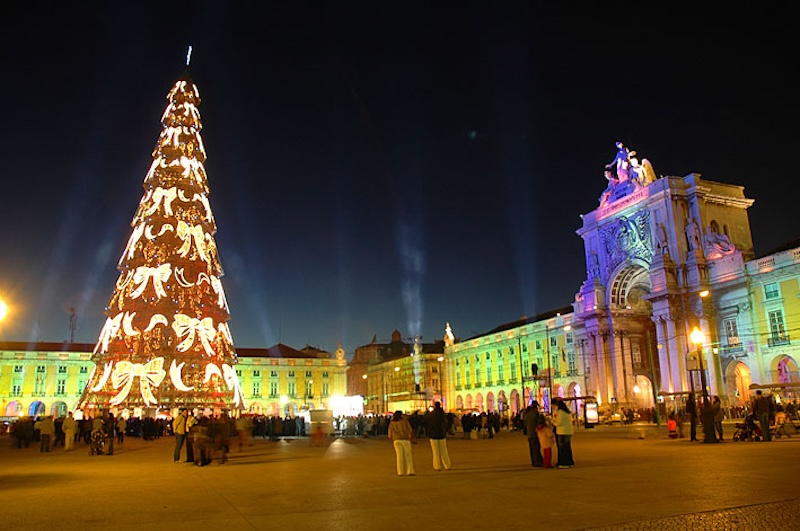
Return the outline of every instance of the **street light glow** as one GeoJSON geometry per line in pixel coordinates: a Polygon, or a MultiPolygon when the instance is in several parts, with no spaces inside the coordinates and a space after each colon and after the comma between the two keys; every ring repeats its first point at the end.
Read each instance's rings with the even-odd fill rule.
{"type": "Polygon", "coordinates": [[[690,334],[690,338],[693,343],[698,346],[703,344],[705,340],[705,336],[701,330],[695,326],[690,334]]]}
{"type": "Polygon", "coordinates": [[[8,312],[8,307],[4,300],[0,297],[0,320],[3,320],[6,316],[8,312]]]}

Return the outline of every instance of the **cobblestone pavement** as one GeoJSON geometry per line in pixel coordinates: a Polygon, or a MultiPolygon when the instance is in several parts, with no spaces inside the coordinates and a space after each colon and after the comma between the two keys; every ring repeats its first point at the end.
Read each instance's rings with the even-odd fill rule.
{"type": "Polygon", "coordinates": [[[586,531],[625,531],[676,530],[703,530],[716,531],[764,529],[779,530],[793,530],[800,529],[800,500],[792,499],[780,502],[755,505],[691,514],[674,516],[645,521],[599,527],[586,528],[586,531]]]}
{"type": "Polygon", "coordinates": [[[89,456],[86,445],[67,453],[62,448],[43,454],[34,448],[15,449],[8,438],[0,438],[0,529],[31,529],[88,530],[111,527],[116,531],[161,529],[180,530],[210,529],[385,530],[416,528],[428,530],[537,528],[550,530],[749,529],[800,529],[800,503],[797,493],[800,464],[800,436],[767,443],[746,442],[707,444],[667,439],[665,428],[641,426],[604,426],[591,430],[579,430],[572,439],[576,468],[564,470],[531,469],[525,437],[519,432],[502,432],[493,439],[465,440],[459,436],[448,439],[453,469],[435,473],[427,439],[412,446],[416,477],[396,477],[392,445],[385,437],[335,439],[320,447],[310,445],[308,439],[256,440],[239,451],[235,444],[228,463],[202,467],[172,463],[173,438],[149,442],[130,438],[111,456],[89,456]]]}

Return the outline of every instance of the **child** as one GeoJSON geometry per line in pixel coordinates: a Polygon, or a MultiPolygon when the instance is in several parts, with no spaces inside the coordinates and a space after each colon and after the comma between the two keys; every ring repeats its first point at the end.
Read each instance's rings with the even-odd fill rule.
{"type": "Polygon", "coordinates": [[[543,458],[543,468],[552,468],[552,451],[556,444],[555,435],[552,428],[544,415],[540,415],[538,419],[537,428],[537,434],[543,458]]]}
{"type": "Polygon", "coordinates": [[[678,438],[677,423],[674,413],[670,413],[668,417],[667,425],[669,438],[678,438]]]}

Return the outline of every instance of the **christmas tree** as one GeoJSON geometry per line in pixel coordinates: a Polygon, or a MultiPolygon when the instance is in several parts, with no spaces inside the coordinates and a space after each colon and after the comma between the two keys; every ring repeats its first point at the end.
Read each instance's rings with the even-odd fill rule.
{"type": "Polygon", "coordinates": [[[200,134],[199,93],[187,71],[175,84],[167,96],[169,102],[161,119],[162,130],[155,147],[152,164],[144,179],[144,192],[131,225],[132,231],[118,265],[120,274],[105,313],[107,317],[93,355],[95,366],[81,400],[81,407],[167,409],[179,407],[223,409],[245,407],[235,369],[236,355],[228,323],[230,315],[220,278],[223,274],[214,237],[216,226],[208,200],[209,190],[204,165],[206,155],[200,134]]]}

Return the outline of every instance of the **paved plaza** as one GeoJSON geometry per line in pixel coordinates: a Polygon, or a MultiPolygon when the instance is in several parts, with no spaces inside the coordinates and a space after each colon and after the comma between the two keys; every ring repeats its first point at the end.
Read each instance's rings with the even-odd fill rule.
{"type": "Polygon", "coordinates": [[[172,463],[173,438],[148,442],[130,437],[112,456],[91,456],[84,445],[69,453],[60,448],[44,455],[35,448],[15,449],[7,436],[0,439],[0,494],[3,500],[0,529],[123,530],[165,529],[176,530],[223,529],[227,531],[258,529],[324,530],[619,529],[800,529],[800,436],[771,442],[726,442],[713,445],[666,438],[666,429],[649,426],[601,426],[593,430],[578,430],[573,440],[576,468],[541,470],[531,468],[523,434],[503,431],[493,439],[463,440],[460,436],[448,439],[453,469],[441,472],[433,471],[429,444],[425,438],[413,446],[416,477],[396,477],[393,447],[386,438],[339,438],[322,447],[311,446],[308,439],[255,440],[241,451],[234,444],[228,463],[201,467],[172,463]]]}

